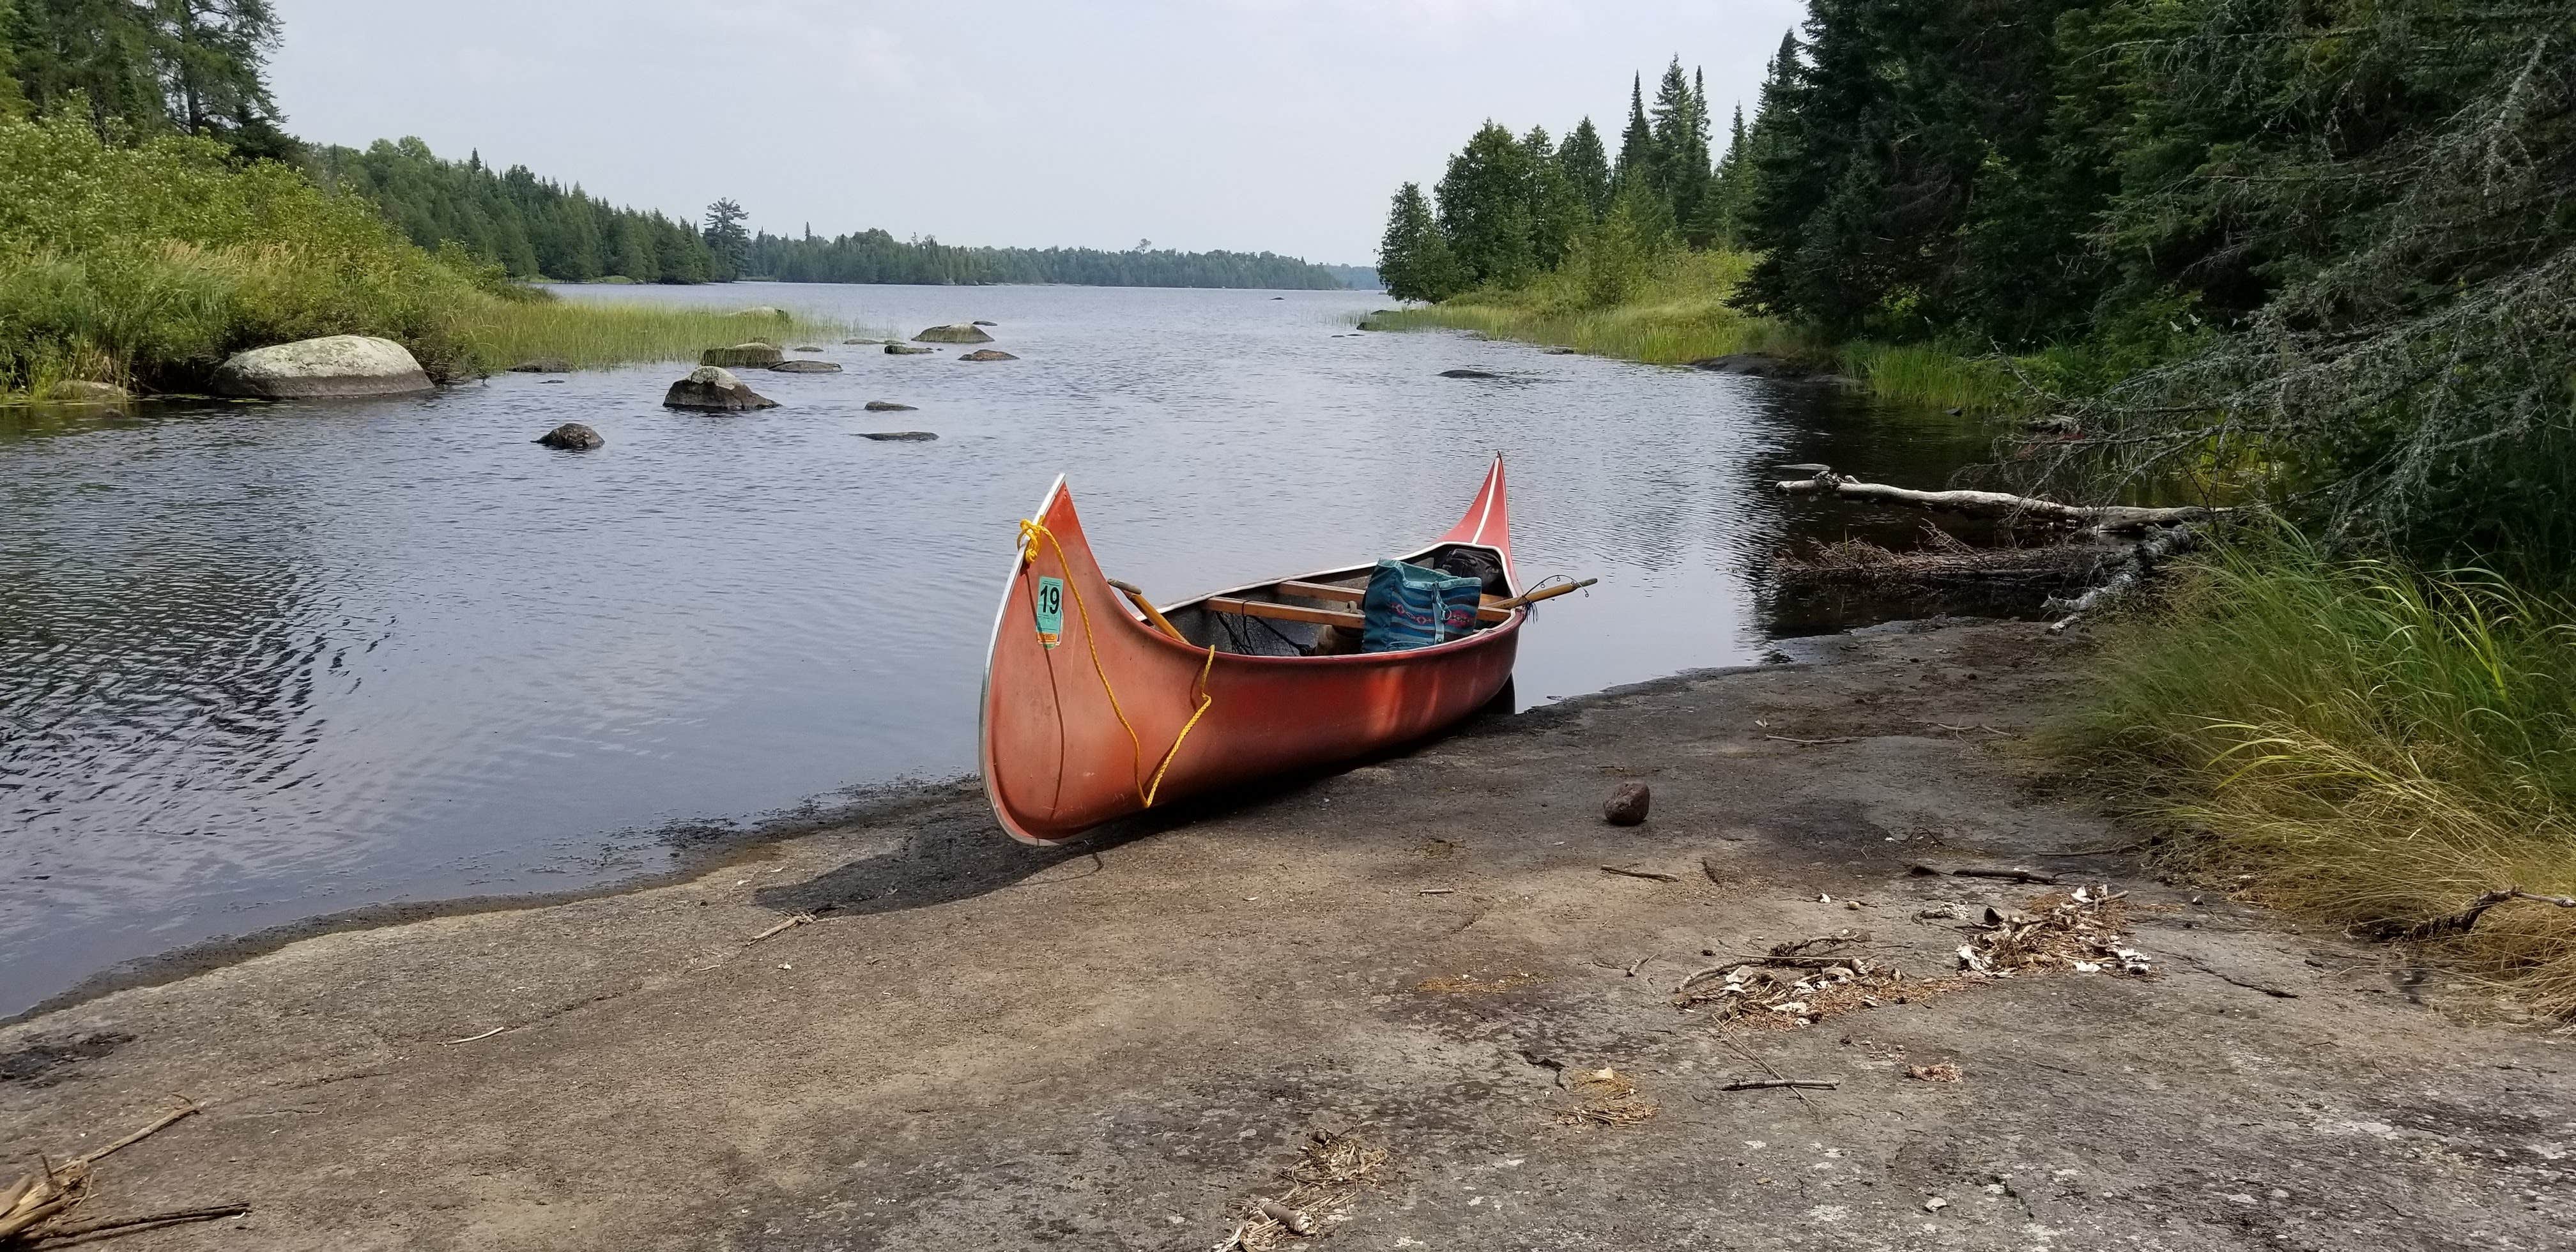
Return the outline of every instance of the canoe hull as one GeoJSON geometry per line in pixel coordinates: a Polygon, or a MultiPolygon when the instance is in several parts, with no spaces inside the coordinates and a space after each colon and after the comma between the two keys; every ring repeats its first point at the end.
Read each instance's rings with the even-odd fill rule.
{"type": "MultiPolygon", "coordinates": [[[[1339,656],[1253,656],[1189,646],[1130,614],[1092,557],[1069,491],[1059,478],[1034,517],[1038,531],[1015,559],[995,627],[983,695],[981,764],[987,793],[1003,829],[1026,843],[1058,844],[1094,826],[1174,800],[1359,758],[1436,734],[1489,703],[1510,679],[1526,610],[1464,639],[1413,651],[1339,656]],[[1056,618],[1043,614],[1051,580],[1059,584],[1056,618]],[[1052,646],[1040,631],[1054,625],[1052,646]]],[[[1486,521],[1481,532],[1453,538],[1491,545],[1508,560],[1508,534],[1486,521]]],[[[1488,520],[1502,505],[1499,462],[1478,502],[1488,520]]]]}

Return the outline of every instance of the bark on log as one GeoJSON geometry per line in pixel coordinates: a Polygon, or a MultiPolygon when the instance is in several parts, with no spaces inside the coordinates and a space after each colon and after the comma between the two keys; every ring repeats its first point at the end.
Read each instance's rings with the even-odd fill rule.
{"type": "Polygon", "coordinates": [[[2174,526],[2136,543],[2129,557],[2108,579],[2072,600],[2051,599],[2048,607],[2065,610],[2067,615],[2048,626],[2048,633],[2062,633],[2086,615],[2130,592],[2166,560],[2197,545],[2203,529],[2197,525],[2174,526]]]}
{"type": "Polygon", "coordinates": [[[2225,510],[2196,506],[2157,508],[2112,505],[2094,506],[2071,505],[2007,493],[1975,490],[1924,491],[1850,479],[1827,471],[1812,478],[1781,481],[1777,488],[1788,494],[1833,494],[1843,498],[1896,504],[1936,511],[1991,517],[2030,517],[2070,525],[2087,526],[2107,532],[2133,532],[2156,526],[2168,526],[2207,520],[2225,510]]]}

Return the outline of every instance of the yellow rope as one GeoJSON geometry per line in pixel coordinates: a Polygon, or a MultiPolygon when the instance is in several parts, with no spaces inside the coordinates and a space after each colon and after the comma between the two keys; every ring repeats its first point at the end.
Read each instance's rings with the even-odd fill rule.
{"type": "Polygon", "coordinates": [[[1190,733],[1213,704],[1213,696],[1206,688],[1217,650],[1211,643],[1197,683],[1201,701],[1154,772],[1150,785],[1134,782],[1141,773],[1141,740],[1127,718],[1097,652],[1096,640],[1078,579],[1074,577],[1059,541],[1043,523],[1029,518],[1018,522],[1024,560],[1034,566],[1041,538],[1053,549],[1073,594],[1094,669],[1115,714],[1131,740],[1131,778],[1144,808],[1152,808],[1164,776],[1190,733]]]}

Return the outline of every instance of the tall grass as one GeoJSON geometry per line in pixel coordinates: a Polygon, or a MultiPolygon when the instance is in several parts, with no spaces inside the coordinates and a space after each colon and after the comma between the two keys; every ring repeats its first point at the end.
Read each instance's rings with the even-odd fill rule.
{"type": "MultiPolygon", "coordinates": [[[[2116,627],[2103,654],[2107,670],[2089,709],[2054,731],[2055,745],[2123,781],[2181,828],[2171,859],[2253,898],[2342,924],[2419,921],[2458,912],[2478,893],[2507,885],[2551,895],[2576,895],[2576,609],[2473,570],[2431,576],[2380,562],[2333,562],[2295,539],[2228,550],[2193,572],[2168,608],[2116,627]]],[[[2518,989],[2541,1010],[2576,1014],[2576,912],[2519,900],[2491,910],[2469,934],[2434,941],[2438,956],[2518,989]]]]}
{"type": "Polygon", "coordinates": [[[266,161],[239,165],[211,141],[172,135],[137,143],[105,143],[77,116],[38,122],[0,119],[0,397],[39,395],[70,379],[165,390],[193,390],[227,356],[242,349],[325,335],[362,333],[401,341],[434,378],[453,378],[544,356],[583,366],[652,359],[693,359],[701,350],[758,336],[818,338],[847,331],[840,324],[601,302],[568,302],[510,283],[500,271],[449,247],[434,255],[413,245],[363,200],[322,191],[296,170],[266,161]]]}
{"type": "Polygon", "coordinates": [[[780,346],[833,341],[857,333],[860,328],[842,321],[794,313],[784,318],[747,316],[720,310],[684,308],[648,301],[587,298],[578,300],[488,301],[460,310],[449,327],[480,369],[503,369],[520,362],[546,357],[581,369],[653,360],[695,360],[703,349],[759,338],[780,346]]]}
{"type": "Polygon", "coordinates": [[[1641,280],[1619,287],[1615,303],[1594,304],[1597,285],[1574,264],[1507,292],[1482,288],[1437,304],[1374,314],[1369,324],[1385,330],[1456,329],[1652,364],[1681,365],[1714,357],[1748,353],[1771,355],[1850,377],[1876,394],[1903,401],[1986,410],[2011,409],[2021,397],[2002,362],[1936,346],[1831,343],[1811,332],[1773,319],[1748,316],[1727,303],[1753,261],[1747,254],[1719,249],[1669,253],[1647,266],[1641,280]]]}

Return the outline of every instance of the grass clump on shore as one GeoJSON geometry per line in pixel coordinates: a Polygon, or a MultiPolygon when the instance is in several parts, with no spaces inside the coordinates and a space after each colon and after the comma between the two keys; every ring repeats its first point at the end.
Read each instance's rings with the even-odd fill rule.
{"type": "Polygon", "coordinates": [[[1713,249],[1696,251],[1672,250],[1629,261],[1630,276],[1605,280],[1582,254],[1518,289],[1481,288],[1439,303],[1374,314],[1369,323],[1383,330],[1457,329],[1651,364],[1677,365],[1744,352],[1774,356],[1856,379],[1874,393],[1901,401],[1988,410],[2011,408],[2020,393],[2003,364],[1933,345],[1833,344],[1810,330],[1743,313],[1728,302],[1754,261],[1747,253],[1713,249]]]}
{"type": "Polygon", "coordinates": [[[297,170],[270,161],[241,162],[212,140],[170,134],[139,142],[103,142],[84,118],[66,116],[41,122],[0,119],[0,395],[41,395],[65,381],[86,380],[159,391],[196,389],[225,357],[248,348],[333,334],[373,335],[403,343],[434,379],[451,380],[541,356],[586,366],[647,359],[694,359],[701,349],[751,338],[831,335],[838,325],[635,304],[563,301],[512,281],[452,245],[433,255],[409,242],[366,201],[321,190],[297,170]]]}
{"type": "MultiPolygon", "coordinates": [[[[2193,571],[2168,607],[2114,628],[2103,654],[2106,672],[2088,709],[2057,731],[2057,745],[2134,790],[2182,831],[2165,856],[2209,880],[2261,901],[2344,925],[2383,929],[2461,913],[2483,891],[2510,886],[2545,895],[2576,895],[2576,605],[2518,589],[2479,570],[2428,575],[2377,561],[2334,562],[2294,539],[2227,551],[2193,571]]],[[[2430,940],[2435,955],[2517,991],[2546,1013],[2576,1014],[2576,910],[2519,900],[2496,906],[2467,931],[2430,940]]]]}

